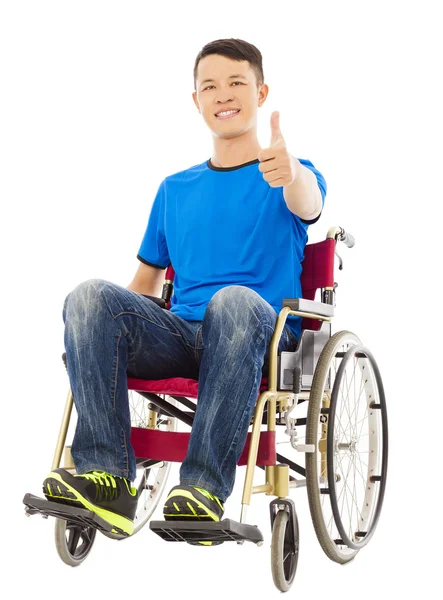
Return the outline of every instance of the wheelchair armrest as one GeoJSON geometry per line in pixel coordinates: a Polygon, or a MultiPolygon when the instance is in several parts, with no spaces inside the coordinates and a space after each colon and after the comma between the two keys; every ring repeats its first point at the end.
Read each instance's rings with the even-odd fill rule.
{"type": "Polygon", "coordinates": [[[141,294],[141,295],[152,300],[162,308],[166,308],[166,301],[162,298],[157,297],[149,295],[141,294]]]}
{"type": "Polygon", "coordinates": [[[293,310],[307,313],[316,314],[327,317],[332,317],[334,314],[334,308],[332,305],[316,301],[306,299],[302,298],[285,298],[282,303],[282,307],[287,306],[293,310]]]}

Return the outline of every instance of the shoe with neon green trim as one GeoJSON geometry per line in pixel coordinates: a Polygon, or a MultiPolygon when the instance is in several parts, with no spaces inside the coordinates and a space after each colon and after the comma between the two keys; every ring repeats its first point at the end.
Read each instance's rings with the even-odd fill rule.
{"type": "Polygon", "coordinates": [[[43,492],[48,500],[70,505],[75,505],[81,508],[85,508],[93,512],[115,527],[115,533],[121,532],[131,535],[134,527],[133,521],[137,506],[137,490],[131,486],[127,479],[108,474],[103,471],[96,470],[80,475],[73,475],[64,469],[58,468],[50,472],[43,483],[43,492]]]}
{"type": "MultiPolygon", "coordinates": [[[[220,521],[224,512],[224,505],[219,498],[200,487],[184,485],[177,485],[171,489],[166,499],[163,511],[164,520],[175,520],[220,521]]],[[[192,544],[211,545],[217,545],[223,543],[222,541],[207,541],[188,542],[192,544]]]]}

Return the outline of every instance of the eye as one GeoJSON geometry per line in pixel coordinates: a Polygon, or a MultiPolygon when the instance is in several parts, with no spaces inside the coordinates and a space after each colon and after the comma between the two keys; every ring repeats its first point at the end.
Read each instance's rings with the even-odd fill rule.
{"type": "MultiPolygon", "coordinates": [[[[235,81],[231,83],[235,84],[233,83],[239,83],[241,85],[246,85],[239,81],[235,81]]],[[[212,87],[215,87],[211,85],[212,86],[208,86],[202,90],[204,91],[212,87]]]]}

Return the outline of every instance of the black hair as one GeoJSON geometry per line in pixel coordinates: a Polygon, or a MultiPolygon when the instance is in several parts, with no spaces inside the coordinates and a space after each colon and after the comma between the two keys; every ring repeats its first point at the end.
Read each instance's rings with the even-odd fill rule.
{"type": "Polygon", "coordinates": [[[221,39],[210,42],[201,49],[196,58],[194,68],[194,89],[196,89],[197,71],[199,61],[207,55],[216,54],[224,56],[233,60],[242,61],[248,61],[256,76],[257,88],[264,83],[264,78],[262,62],[262,55],[256,46],[240,39],[231,38],[227,39],[221,39]]]}

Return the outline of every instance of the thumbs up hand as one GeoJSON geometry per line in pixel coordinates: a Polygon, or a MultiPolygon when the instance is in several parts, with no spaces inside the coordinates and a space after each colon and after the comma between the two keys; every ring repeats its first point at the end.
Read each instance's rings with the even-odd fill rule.
{"type": "Polygon", "coordinates": [[[260,162],[259,169],[263,174],[264,180],[268,182],[271,187],[280,187],[290,185],[296,178],[298,174],[297,163],[296,159],[288,153],[285,142],[280,127],[279,118],[280,116],[278,111],[274,111],[271,116],[271,140],[269,148],[264,149],[259,152],[258,157],[260,162]]]}
{"type": "Polygon", "coordinates": [[[271,116],[271,140],[270,147],[281,147],[285,146],[285,142],[282,134],[280,128],[280,115],[278,111],[274,111],[271,116]]]}

